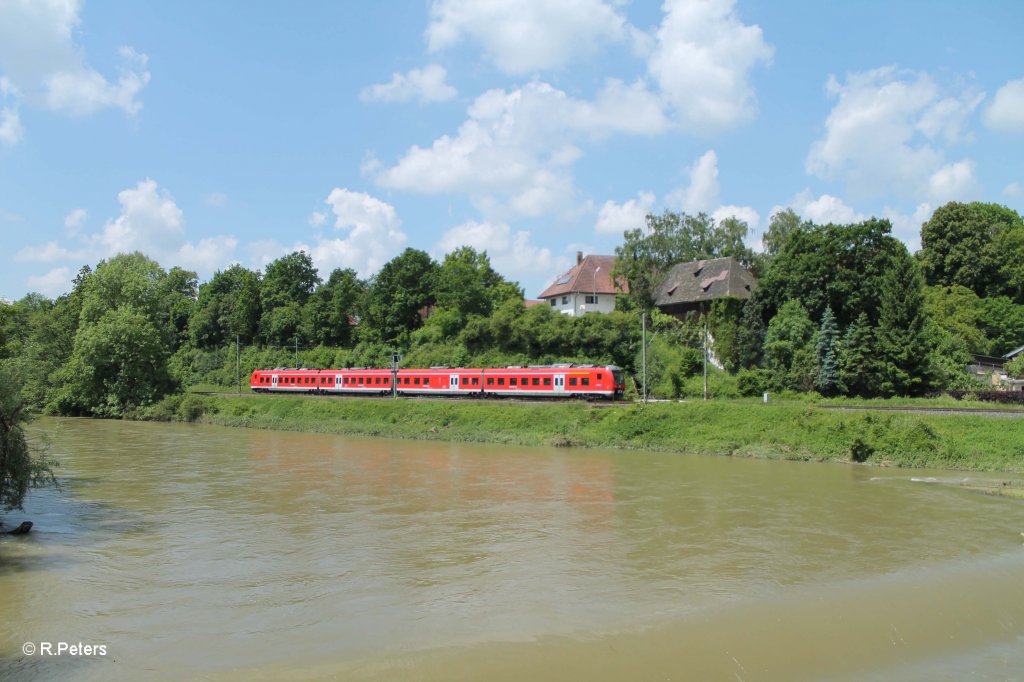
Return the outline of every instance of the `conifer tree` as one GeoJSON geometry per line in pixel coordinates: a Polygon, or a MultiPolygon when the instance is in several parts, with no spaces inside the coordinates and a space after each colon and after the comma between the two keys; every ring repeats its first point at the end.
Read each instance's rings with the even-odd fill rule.
{"type": "Polygon", "coordinates": [[[875,350],[875,334],[866,313],[862,312],[858,317],[847,329],[838,346],[838,390],[847,395],[866,397],[877,395],[880,381],[875,350]]]}
{"type": "Polygon", "coordinates": [[[879,389],[883,395],[920,395],[932,389],[934,381],[928,338],[925,332],[926,316],[923,297],[923,278],[915,261],[909,254],[905,253],[893,258],[883,278],[880,299],[879,321],[877,330],[878,352],[881,365],[882,379],[879,389]]]}
{"type": "Polygon", "coordinates": [[[839,330],[830,306],[825,308],[816,339],[815,352],[816,366],[815,387],[822,395],[831,396],[836,394],[839,377],[839,365],[837,353],[837,348],[839,340],[839,330]]]}

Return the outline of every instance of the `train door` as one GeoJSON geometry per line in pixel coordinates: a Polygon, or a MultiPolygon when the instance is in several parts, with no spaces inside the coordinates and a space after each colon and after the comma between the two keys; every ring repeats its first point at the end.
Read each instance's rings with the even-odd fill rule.
{"type": "Polygon", "coordinates": [[[454,374],[450,376],[450,390],[457,391],[459,387],[459,375],[454,374]]]}
{"type": "Polygon", "coordinates": [[[272,386],[273,388],[277,388],[278,384],[278,375],[274,374],[276,375],[272,375],[272,386]]]}
{"type": "Polygon", "coordinates": [[[565,389],[565,375],[554,375],[554,392],[559,393],[563,393],[565,389]]]}

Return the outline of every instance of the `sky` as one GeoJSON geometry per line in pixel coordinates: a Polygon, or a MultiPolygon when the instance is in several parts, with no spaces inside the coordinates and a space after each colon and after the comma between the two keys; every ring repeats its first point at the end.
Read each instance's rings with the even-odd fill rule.
{"type": "Polygon", "coordinates": [[[52,298],[68,291],[78,270],[121,252],[142,251],[164,266],[195,270],[202,282],[236,262],[255,270],[295,250],[307,250],[324,279],[339,266],[368,277],[409,246],[440,258],[461,245],[487,251],[495,268],[534,297],[575,262],[576,253],[613,254],[625,230],[643,226],[645,214],[673,210],[746,220],[755,249],[773,214],[787,207],[815,223],[851,223],[875,216],[891,220],[894,235],[918,250],[920,225],[949,200],[996,202],[1024,214],[1024,3],[1018,1],[862,0],[854,2],[775,0],[453,0],[254,2],[0,0],[0,298],[15,300],[34,290],[52,298]]]}

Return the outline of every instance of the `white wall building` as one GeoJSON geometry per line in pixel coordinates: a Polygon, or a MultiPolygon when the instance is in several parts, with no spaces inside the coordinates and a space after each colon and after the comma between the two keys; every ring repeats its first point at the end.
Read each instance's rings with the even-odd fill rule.
{"type": "Polygon", "coordinates": [[[628,292],[628,287],[622,282],[622,290],[618,289],[613,282],[610,274],[616,260],[615,256],[583,256],[582,252],[577,252],[577,264],[571,269],[559,277],[537,297],[562,314],[577,316],[589,313],[607,313],[614,310],[616,295],[628,292]]]}

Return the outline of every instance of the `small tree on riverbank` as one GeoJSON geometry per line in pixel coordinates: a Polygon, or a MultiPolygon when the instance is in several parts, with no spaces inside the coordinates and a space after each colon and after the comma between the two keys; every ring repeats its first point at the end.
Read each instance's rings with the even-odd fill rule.
{"type": "Polygon", "coordinates": [[[6,372],[0,372],[0,509],[9,510],[22,507],[22,503],[29,486],[54,481],[50,462],[42,455],[34,455],[25,433],[23,425],[31,419],[26,404],[14,388],[15,384],[6,372]]]}

